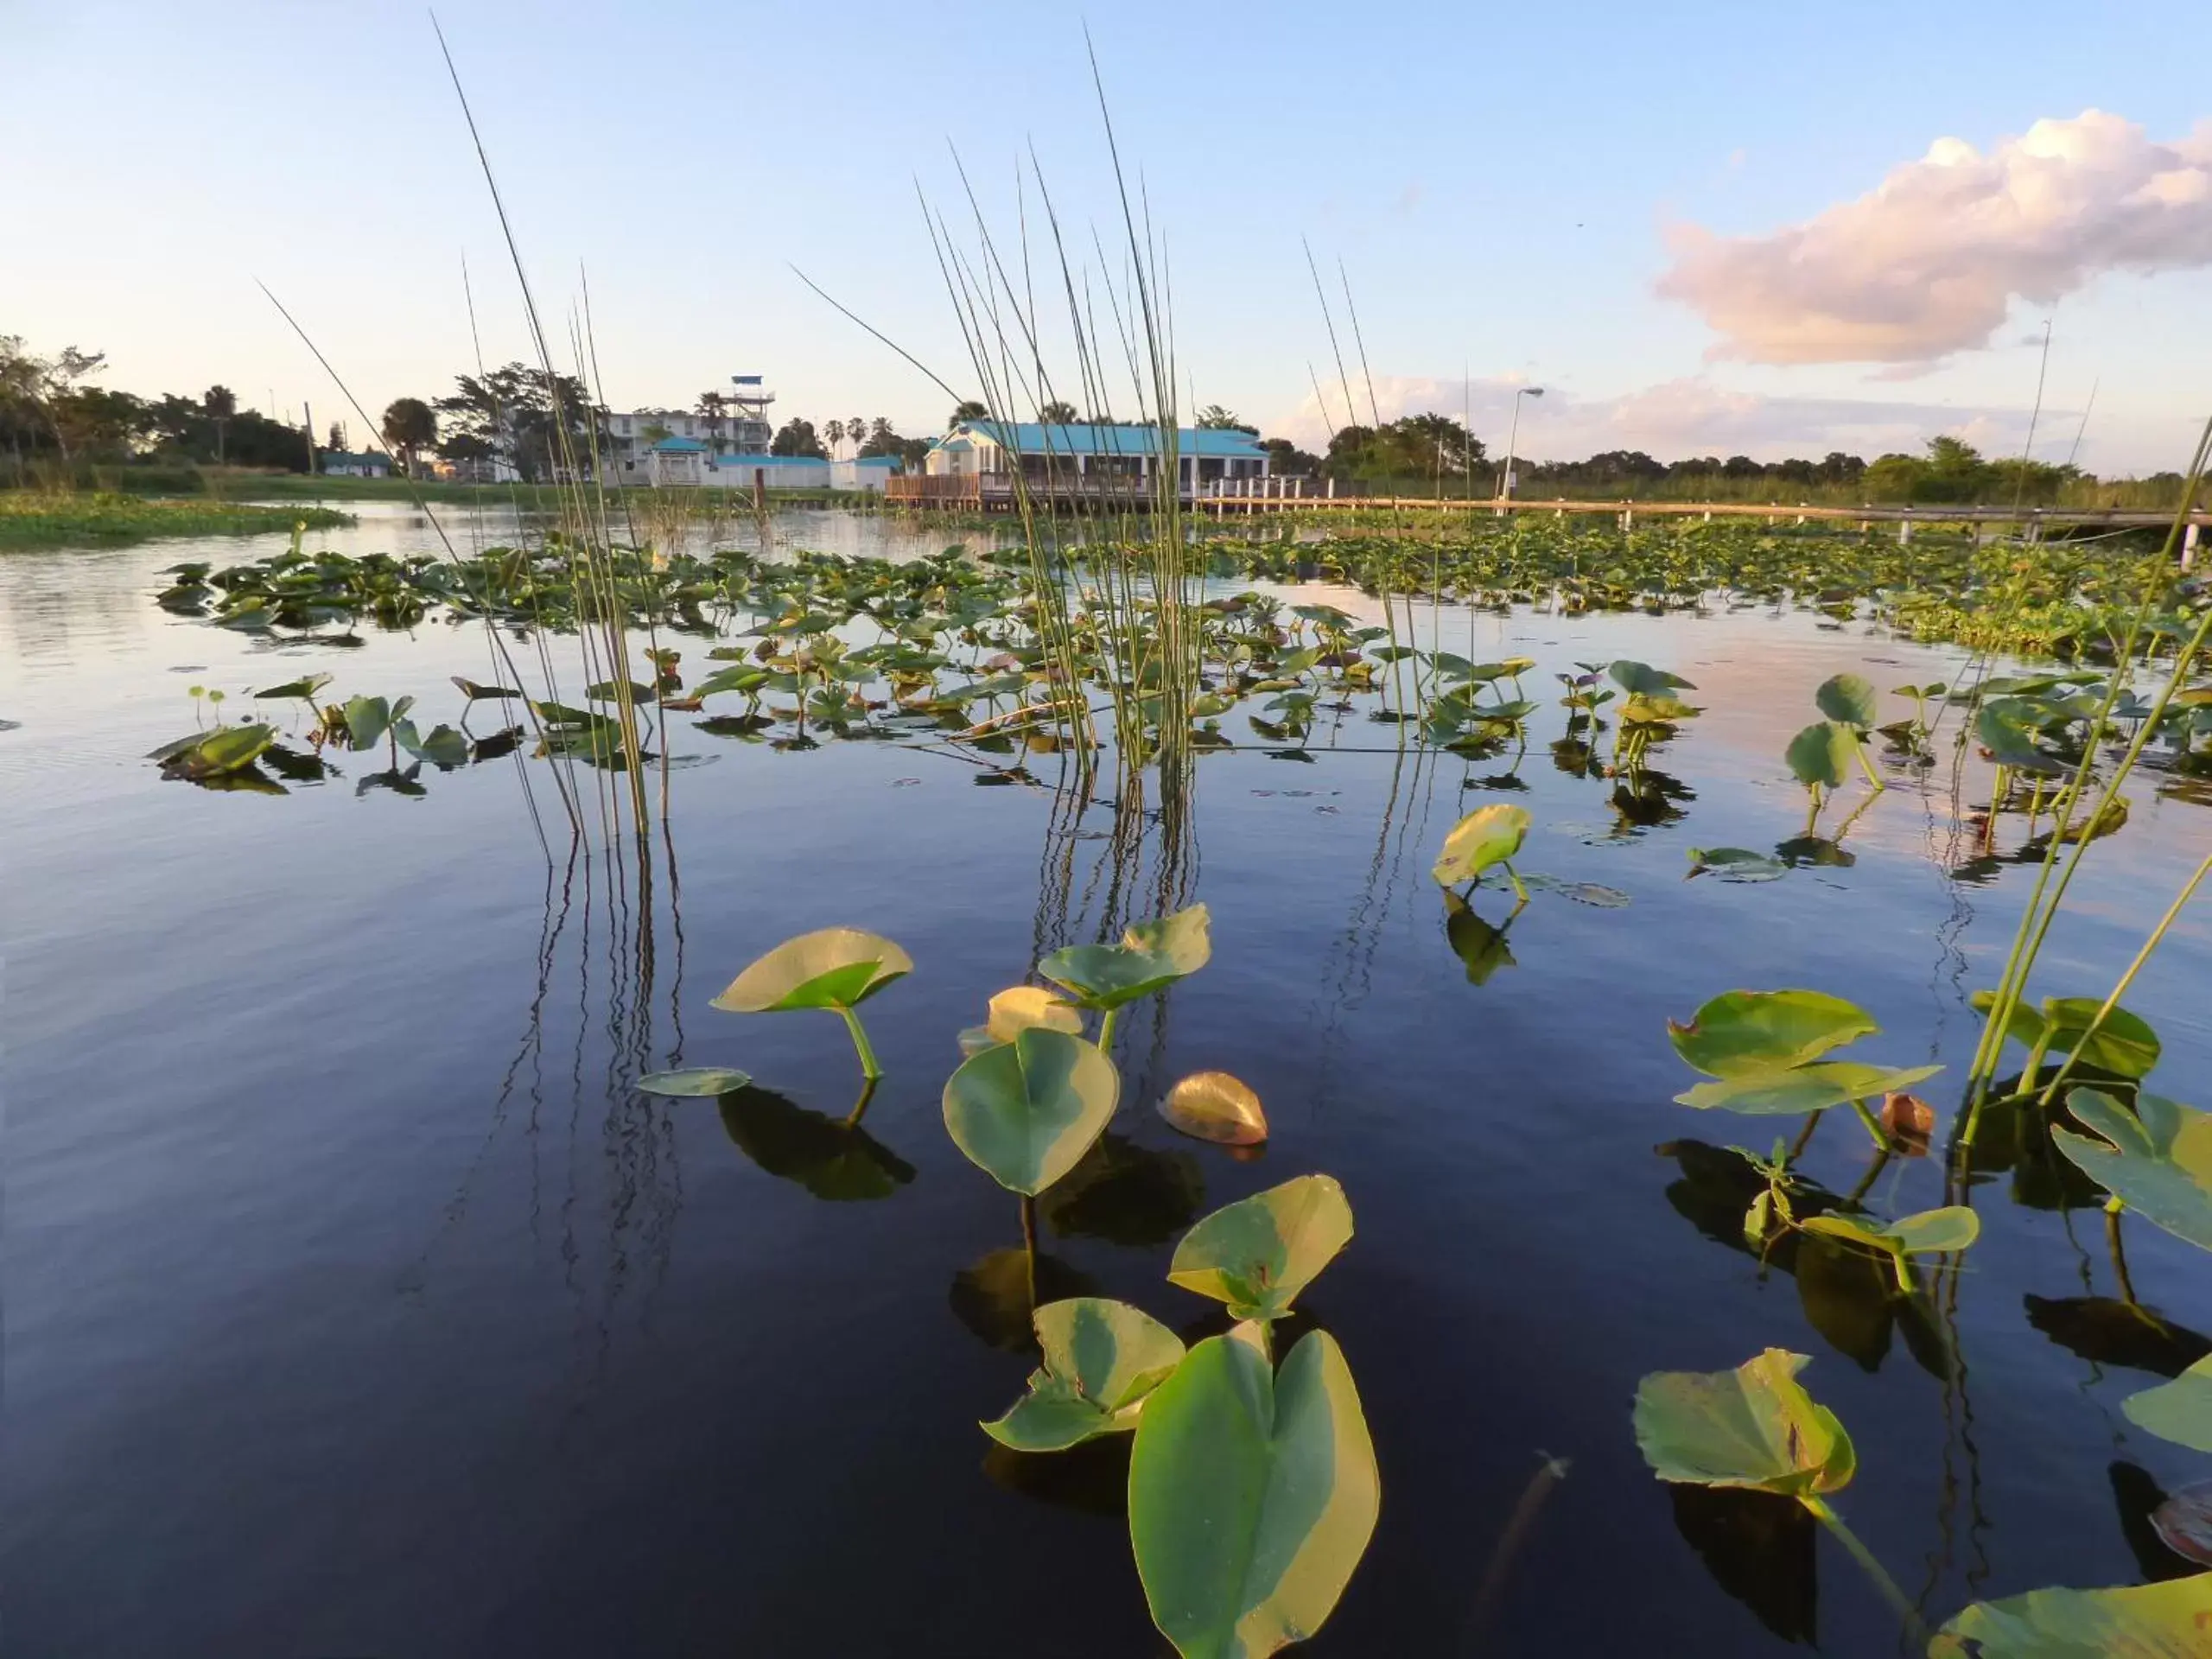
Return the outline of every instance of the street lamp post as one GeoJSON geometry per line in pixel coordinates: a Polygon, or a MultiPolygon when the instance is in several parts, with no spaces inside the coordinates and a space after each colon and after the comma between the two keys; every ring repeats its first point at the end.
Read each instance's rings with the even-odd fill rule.
{"type": "Polygon", "coordinates": [[[1517,435],[1517,427],[1522,398],[1530,397],[1541,397],[1544,390],[1540,386],[1528,386],[1517,389],[1514,401],[1512,419],[1510,426],[1509,444],[1504,467],[1501,475],[1497,499],[1502,501],[1510,499],[1513,493],[1513,468],[1517,435]]]}

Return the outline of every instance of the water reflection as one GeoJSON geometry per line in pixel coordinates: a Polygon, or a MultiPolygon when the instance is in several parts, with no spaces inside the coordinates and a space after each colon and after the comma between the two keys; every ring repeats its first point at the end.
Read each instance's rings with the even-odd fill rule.
{"type": "Polygon", "coordinates": [[[887,1198],[915,1179],[917,1170],[860,1127],[868,1098],[842,1118],[803,1108],[785,1096],[759,1086],[749,1086],[719,1098],[720,1121],[733,1144],[766,1174],[798,1184],[816,1198],[839,1203],[887,1198]]]}
{"type": "Polygon", "coordinates": [[[1817,1647],[1816,1546],[1819,1526],[1808,1510],[1793,1498],[1760,1491],[1678,1484],[1668,1486],[1675,1526],[1722,1591],[1751,1610],[1763,1625],[1783,1641],[1817,1647]]]}

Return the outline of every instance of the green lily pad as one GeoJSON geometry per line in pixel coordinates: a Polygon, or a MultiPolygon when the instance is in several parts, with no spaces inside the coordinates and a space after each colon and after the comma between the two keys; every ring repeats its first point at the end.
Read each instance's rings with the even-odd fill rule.
{"type": "MultiPolygon", "coordinates": [[[[2119,1077],[2140,1079],[2156,1065],[2162,1051],[2162,1042],[2146,1020],[2116,1005],[2100,1024],[2095,1022],[2101,999],[2077,997],[2044,999],[2039,1008],[2016,1003],[2006,1023],[2006,1038],[2031,1050],[2041,1045],[2046,1053],[2075,1054],[2082,1063],[2119,1077]]],[[[1975,991],[1970,1001],[1974,1009],[1986,1013],[1996,1004],[1994,991],[1975,991]]]]}
{"type": "Polygon", "coordinates": [[[291,700],[311,701],[322,687],[330,683],[333,676],[327,672],[309,674],[278,685],[254,691],[251,694],[257,700],[291,700]]]}
{"type": "Polygon", "coordinates": [[[1295,1296],[1325,1268],[1353,1236],[1353,1217],[1340,1185],[1332,1176],[1306,1175],[1224,1207],[1199,1221],[1179,1244],[1169,1266],[1169,1281],[1224,1303],[1237,1319],[1272,1320],[1287,1313],[1295,1296]]]}
{"type": "Polygon", "coordinates": [[[1609,665],[1608,673],[1630,696],[1663,697],[1675,690],[1697,690],[1693,683],[1674,674],[1632,659],[1618,659],[1609,665]]]}
{"type": "Polygon", "coordinates": [[[1078,1037],[1043,1027],[1020,1031],[1013,1042],[988,1048],[966,1060],[947,1082],[942,1096],[946,1128],[966,1157],[1008,1189],[1034,1197],[1073,1168],[1110,1121],[1119,1096],[1119,1077],[1111,1062],[1096,1046],[1078,1037]]]}
{"type": "Polygon", "coordinates": [[[1815,703],[1829,721],[1863,731],[1875,726],[1879,719],[1878,694],[1873,685],[1861,677],[1847,673],[1833,677],[1815,690],[1815,703]]]}
{"type": "Polygon", "coordinates": [[[2212,1572],[2156,1584],[2105,1589],[2045,1588],[1999,1601],[1974,1604],[1945,1624],[1929,1646],[1929,1659],[2202,1659],[2212,1624],[2212,1572]]]}
{"type": "Polygon", "coordinates": [[[2133,1115],[2101,1091],[2075,1088],[2067,1097],[2071,1114],[2102,1140],[2053,1127],[2052,1144],[2089,1178],[2154,1224],[2202,1248],[2212,1250],[2212,1115],[2145,1092],[2138,1095],[2133,1115]]]}
{"type": "Polygon", "coordinates": [[[1635,1436],[1645,1459],[1662,1480],[1713,1487],[1750,1488],[1795,1497],[1833,1492],[1848,1484],[1856,1470],[1852,1440],[1833,1413],[1816,1404],[1795,1378],[1809,1357],[1771,1347],[1733,1370],[1712,1373],[1655,1373],[1639,1383],[1634,1411],[1635,1436]]]}
{"type": "Polygon", "coordinates": [[[1788,867],[1772,857],[1750,849],[1737,848],[1690,849],[1691,877],[1710,872],[1724,881],[1751,883],[1778,879],[1786,874],[1788,867]]]}
{"type": "Polygon", "coordinates": [[[1172,1332],[1141,1310],[1121,1301],[1086,1297],[1053,1302],[1036,1309],[1033,1324],[1045,1364],[1028,1379],[1028,1393],[999,1420],[981,1425],[992,1438],[1018,1452],[1058,1452],[1103,1433],[1134,1429],[1143,1399],[1172,1374],[1185,1355],[1184,1343],[1172,1332]]]}
{"type": "Polygon", "coordinates": [[[715,1097],[747,1087],[753,1080],[748,1074],[728,1068],[699,1067],[652,1073],[639,1078],[635,1086],[642,1092],[669,1097],[687,1098],[715,1097]]]}
{"type": "Polygon", "coordinates": [[[1787,989],[1777,991],[1730,991],[1703,1003],[1687,1026],[1669,1021],[1669,1035],[1679,1055],[1694,1068],[1710,1076],[1724,1077],[1797,1066],[1864,1036],[1879,1032],[1878,1024],[1863,1009],[1841,998],[1813,990],[1787,989]]]}
{"type": "Polygon", "coordinates": [[[1071,992],[1084,1007],[1108,1010],[1164,988],[1204,967],[1211,957],[1210,912],[1202,903],[1160,919],[1130,925],[1117,945],[1070,945],[1052,953],[1038,964],[1039,974],[1071,992]]]}
{"type": "Polygon", "coordinates": [[[162,756],[165,772],[172,776],[192,779],[212,779],[241,773],[271,747],[276,738],[275,728],[264,724],[245,724],[222,728],[179,746],[174,746],[162,756]]]}
{"type": "Polygon", "coordinates": [[[440,724],[426,735],[419,734],[413,721],[403,718],[391,723],[391,734],[398,747],[414,757],[442,767],[454,767],[466,764],[469,757],[471,744],[465,735],[448,725],[440,724]]]}
{"type": "Polygon", "coordinates": [[[1510,860],[1519,852],[1531,823],[1530,813],[1518,805],[1501,804],[1481,807],[1464,817],[1449,833],[1432,872],[1439,884],[1449,887],[1478,878],[1484,870],[1510,860]]]}
{"type": "Polygon", "coordinates": [[[1950,1205],[1914,1214],[1885,1224],[1867,1217],[1832,1212],[1807,1218],[1801,1224],[1804,1230],[1859,1243],[1890,1253],[1910,1255],[1940,1253],[1966,1249],[1978,1239],[1980,1229],[1978,1213],[1965,1205],[1950,1205]]]}
{"type": "Polygon", "coordinates": [[[1128,1484],[1129,1531],[1152,1618],[1184,1659],[1260,1659],[1321,1630],[1363,1555],[1379,1513],[1380,1484],[1372,1444],[1351,1372],[1333,1338],[1317,1330],[1294,1345],[1276,1373],[1248,1333],[1203,1340],[1145,1402],[1134,1444],[1128,1484]]]}
{"type": "Polygon", "coordinates": [[[1829,720],[1804,728],[1792,739],[1785,752],[1785,762],[1802,785],[1832,790],[1841,786],[1855,760],[1859,739],[1853,729],[1829,720]]]}
{"type": "Polygon", "coordinates": [[[2202,1452],[2212,1453],[2212,1356],[2196,1361],[2177,1378],[2129,1396],[2121,1403],[2124,1414],[2139,1427],[2161,1438],[2202,1452]]]}
{"type": "Polygon", "coordinates": [[[787,940],[750,964],[712,1003],[727,1011],[753,1013],[800,1009],[842,1009],[855,1007],[887,985],[912,970],[912,958],[894,943],[861,930],[833,926],[787,940]]]}
{"type": "Polygon", "coordinates": [[[1014,1040],[1021,1030],[1039,1027],[1078,1035],[1084,1027],[1081,1014],[1073,1005],[1039,988],[1024,985],[1009,988],[989,999],[986,1024],[962,1030],[957,1039],[963,1055],[971,1056],[983,1049],[1014,1040]]]}
{"type": "Polygon", "coordinates": [[[1728,1076],[1701,1084],[1675,1097],[1675,1103],[1701,1109],[1722,1109],[1753,1116],[1796,1116],[1855,1101],[1866,1101],[1908,1089],[1943,1070],[1939,1065],[1894,1069],[1860,1062],[1833,1061],[1728,1076]]]}

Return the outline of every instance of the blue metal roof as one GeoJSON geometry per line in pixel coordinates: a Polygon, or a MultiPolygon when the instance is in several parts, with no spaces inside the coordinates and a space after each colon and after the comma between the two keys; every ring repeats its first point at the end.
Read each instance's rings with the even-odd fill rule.
{"type": "MultiPolygon", "coordinates": [[[[1160,435],[1157,427],[1101,424],[1051,424],[982,421],[962,423],[937,447],[951,448],[964,434],[983,435],[1022,454],[1061,454],[1154,455],[1159,452],[1160,435]]],[[[1179,454],[1216,458],[1258,458],[1265,454],[1257,438],[1241,430],[1189,428],[1178,429],[1177,446],[1179,454]]]]}
{"type": "Polygon", "coordinates": [[[703,442],[683,437],[670,436],[663,438],[651,446],[652,452],[665,454],[695,454],[704,453],[708,447],[703,442]]]}

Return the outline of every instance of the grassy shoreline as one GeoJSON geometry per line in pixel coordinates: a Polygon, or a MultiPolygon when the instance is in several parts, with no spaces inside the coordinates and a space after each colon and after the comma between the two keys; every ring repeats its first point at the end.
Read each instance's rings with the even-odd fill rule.
{"type": "Polygon", "coordinates": [[[219,501],[202,497],[151,498],[107,493],[43,493],[0,491],[0,550],[38,549],[84,542],[118,546],[158,537],[288,533],[298,524],[311,529],[337,528],[353,522],[350,515],[326,507],[258,506],[219,501]]]}

